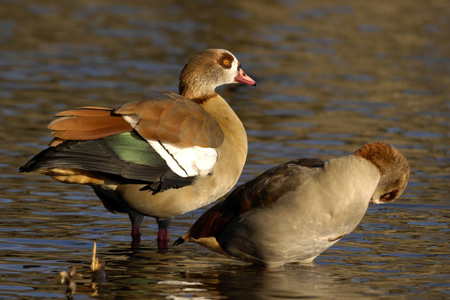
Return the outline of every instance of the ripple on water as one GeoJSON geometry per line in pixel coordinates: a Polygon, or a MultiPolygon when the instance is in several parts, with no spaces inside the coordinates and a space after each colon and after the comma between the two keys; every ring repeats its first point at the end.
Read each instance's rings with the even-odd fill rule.
{"type": "MultiPolygon", "coordinates": [[[[59,284],[59,272],[76,267],[78,288],[75,299],[109,298],[138,299],[168,298],[227,299],[245,296],[249,299],[336,298],[344,299],[445,298],[450,290],[448,234],[450,133],[448,90],[449,60],[445,0],[372,2],[356,1],[237,1],[230,6],[227,1],[202,1],[202,10],[188,1],[166,1],[155,4],[143,1],[117,5],[95,1],[77,1],[68,5],[56,0],[42,2],[0,1],[0,122],[3,127],[0,154],[0,204],[2,211],[0,231],[0,299],[64,298],[65,287],[59,284]],[[185,60],[193,53],[211,47],[229,48],[237,56],[247,72],[259,82],[257,87],[238,86],[221,88],[219,92],[233,107],[246,127],[250,143],[247,162],[239,182],[243,183],[273,166],[300,157],[330,158],[349,154],[363,144],[380,139],[393,144],[406,156],[411,166],[410,182],[404,194],[393,203],[370,207],[360,226],[308,265],[289,265],[279,270],[260,270],[192,244],[183,244],[164,253],[156,253],[157,227],[153,218],[147,218],[142,226],[143,240],[140,248],[130,248],[130,222],[127,215],[108,213],[89,187],[60,184],[36,173],[18,174],[16,169],[49,143],[51,136],[45,126],[56,111],[87,105],[115,107],[128,101],[144,99],[159,89],[176,90],[177,77],[185,60]],[[106,266],[106,281],[95,285],[90,268],[92,243],[98,241],[98,257],[106,266]],[[405,11],[410,17],[404,22],[405,11]]],[[[170,231],[172,240],[183,234],[205,208],[174,218],[170,231]]]]}

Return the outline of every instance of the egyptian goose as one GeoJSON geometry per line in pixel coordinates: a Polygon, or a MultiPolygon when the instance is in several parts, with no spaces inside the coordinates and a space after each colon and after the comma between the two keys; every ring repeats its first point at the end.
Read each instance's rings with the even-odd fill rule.
{"type": "Polygon", "coordinates": [[[178,245],[186,241],[192,241],[225,255],[268,267],[276,267],[291,262],[311,262],[320,254],[354,229],[362,219],[370,202],[377,204],[391,201],[400,196],[406,187],[409,176],[409,165],[400,152],[390,145],[381,142],[364,145],[353,154],[324,162],[318,159],[302,159],[294,160],[271,169],[252,180],[238,187],[223,201],[210,208],[196,221],[188,232],[173,244],[178,245]]]}
{"type": "Polygon", "coordinates": [[[22,172],[37,171],[65,183],[87,184],[91,186],[106,208],[112,212],[128,213],[132,224],[131,233],[134,245],[140,242],[140,226],[145,216],[155,217],[158,224],[158,248],[165,249],[169,240],[167,229],[173,217],[194,210],[211,202],[225,194],[236,184],[245,163],[248,145],[246,133],[241,121],[223,98],[215,92],[215,88],[224,84],[239,83],[255,86],[255,81],[246,75],[236,57],[228,51],[220,49],[209,49],[191,58],[180,74],[179,93],[164,92],[160,98],[127,103],[116,109],[97,107],[86,107],[60,112],[48,126],[55,137],[48,148],[37,155],[18,170],[22,172]]]}

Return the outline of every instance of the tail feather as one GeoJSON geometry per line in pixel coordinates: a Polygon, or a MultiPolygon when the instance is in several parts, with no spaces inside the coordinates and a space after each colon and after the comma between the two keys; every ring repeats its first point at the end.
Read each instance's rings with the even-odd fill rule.
{"type": "Polygon", "coordinates": [[[61,112],[56,115],[58,118],[51,122],[48,126],[53,131],[52,133],[55,137],[66,140],[92,140],[131,131],[133,130],[132,126],[120,115],[114,113],[112,109],[88,107],[87,107],[61,112]]]}
{"type": "Polygon", "coordinates": [[[179,238],[173,243],[172,247],[174,247],[184,243],[186,241],[181,237],[179,238]]]}

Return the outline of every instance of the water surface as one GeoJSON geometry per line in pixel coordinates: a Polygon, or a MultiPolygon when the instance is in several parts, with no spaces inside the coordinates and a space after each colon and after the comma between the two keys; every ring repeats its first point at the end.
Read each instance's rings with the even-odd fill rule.
{"type": "MultiPolygon", "coordinates": [[[[65,287],[59,283],[59,272],[76,268],[78,288],[74,299],[228,299],[286,299],[307,298],[330,299],[425,299],[450,297],[449,237],[450,209],[450,10],[446,1],[289,1],[165,1],[157,4],[152,1],[112,1],[0,0],[0,178],[0,299],[64,299],[65,287]],[[84,105],[116,107],[125,102],[153,97],[162,89],[176,91],[178,74],[188,58],[206,48],[226,48],[237,56],[248,74],[258,81],[258,87],[239,86],[221,87],[219,92],[237,112],[249,134],[249,156],[239,183],[247,181],[272,166],[300,157],[330,158],[349,154],[367,142],[382,141],[395,145],[407,158],[411,166],[410,182],[403,196],[392,204],[372,206],[357,229],[323,254],[311,265],[289,265],[282,269],[262,271],[191,244],[182,245],[164,254],[156,252],[156,225],[150,217],[144,224],[142,248],[131,250],[128,216],[108,213],[88,187],[61,184],[38,174],[18,174],[17,169],[52,139],[46,127],[55,112],[84,105]],[[98,243],[98,258],[107,265],[105,282],[96,284],[89,271],[93,241],[98,243]]],[[[205,209],[200,209],[176,218],[171,229],[173,239],[184,233],[205,209]]]]}

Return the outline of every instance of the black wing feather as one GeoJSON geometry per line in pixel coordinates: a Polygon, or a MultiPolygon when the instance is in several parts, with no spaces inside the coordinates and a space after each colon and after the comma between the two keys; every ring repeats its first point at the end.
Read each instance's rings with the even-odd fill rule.
{"type": "MultiPolygon", "coordinates": [[[[64,168],[78,169],[83,170],[97,172],[123,179],[124,183],[148,183],[148,189],[157,192],[163,191],[170,188],[177,188],[192,184],[195,177],[181,177],[176,174],[165,164],[158,163],[152,166],[129,162],[122,160],[106,142],[101,139],[97,140],[81,141],[66,141],[56,146],[47,148],[35,156],[26,164],[18,169],[21,172],[28,172],[41,169],[64,168]]],[[[158,155],[155,152],[148,155],[158,155]]]]}

